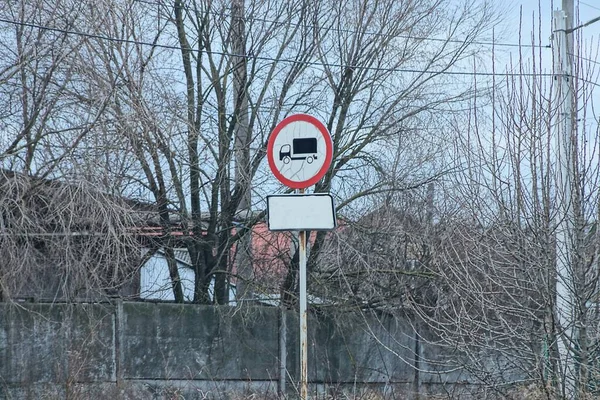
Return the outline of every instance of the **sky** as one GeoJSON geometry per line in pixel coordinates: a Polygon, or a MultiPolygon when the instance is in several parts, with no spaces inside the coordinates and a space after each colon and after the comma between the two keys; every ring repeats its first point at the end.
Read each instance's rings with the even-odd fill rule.
{"type": "MultiPolygon", "coordinates": [[[[497,30],[502,36],[495,41],[505,45],[498,45],[494,64],[496,72],[505,72],[511,70],[510,64],[517,65],[519,54],[519,48],[511,45],[518,44],[521,35],[521,42],[527,46],[521,49],[523,57],[531,59],[532,50],[531,44],[535,43],[536,56],[541,56],[541,72],[550,75],[552,71],[552,26],[553,10],[561,10],[562,0],[510,0],[500,6],[505,14],[504,20],[500,23],[497,30]],[[519,33],[519,20],[523,21],[519,33]],[[532,42],[532,32],[537,38],[532,42]]],[[[600,20],[587,26],[579,28],[574,34],[580,44],[579,49],[581,58],[579,75],[582,82],[588,83],[587,87],[592,90],[593,103],[600,104],[600,20]]],[[[600,16],[600,0],[574,0],[575,18],[574,26],[580,26],[600,16]]],[[[593,134],[597,132],[600,113],[590,108],[585,119],[588,134],[593,134]]],[[[516,67],[512,67],[512,72],[517,72],[516,67]]],[[[491,62],[485,66],[490,67],[491,62]]]]}
{"type": "MultiPolygon", "coordinates": [[[[550,45],[552,33],[552,18],[553,10],[559,10],[562,4],[562,0],[538,0],[518,0],[513,0],[506,9],[507,15],[505,22],[506,26],[505,33],[505,42],[510,43],[518,43],[519,38],[518,29],[520,14],[521,12],[523,23],[522,33],[524,43],[531,42],[529,34],[535,28],[536,36],[539,31],[538,22],[541,24],[541,45],[550,45]]],[[[588,26],[578,29],[578,32],[586,48],[587,56],[591,57],[593,61],[599,61],[596,52],[598,48],[598,44],[600,36],[600,20],[588,26]]],[[[575,26],[583,24],[595,18],[600,16],[600,0],[590,0],[582,1],[574,0],[575,12],[576,16],[579,20],[575,22],[575,26]]],[[[551,49],[548,49],[547,54],[551,57],[551,49]]]]}

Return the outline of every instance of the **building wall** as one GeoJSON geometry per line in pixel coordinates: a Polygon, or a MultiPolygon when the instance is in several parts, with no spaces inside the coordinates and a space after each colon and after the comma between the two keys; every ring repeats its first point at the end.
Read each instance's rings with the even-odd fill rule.
{"type": "MultiPolygon", "coordinates": [[[[167,262],[165,256],[157,252],[144,264],[140,270],[140,298],[144,299],[165,300],[174,300],[174,296],[167,262]]],[[[195,277],[192,269],[178,262],[178,270],[182,285],[184,297],[185,301],[192,301],[194,296],[194,285],[195,277]]]]}
{"type": "MultiPolygon", "coordinates": [[[[169,274],[168,265],[165,256],[160,253],[156,253],[140,268],[140,286],[139,297],[142,299],[155,300],[174,301],[174,296],[171,279],[169,274]]],[[[194,297],[195,275],[193,269],[184,263],[177,261],[178,271],[182,284],[184,299],[187,302],[192,302],[194,297]]],[[[231,305],[235,305],[236,288],[230,285],[230,293],[231,305]]],[[[209,294],[212,300],[214,290],[214,278],[209,285],[209,294]]]]}

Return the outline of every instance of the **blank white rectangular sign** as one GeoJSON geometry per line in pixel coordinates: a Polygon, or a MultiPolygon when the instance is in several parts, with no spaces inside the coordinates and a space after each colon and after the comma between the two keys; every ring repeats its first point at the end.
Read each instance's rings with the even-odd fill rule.
{"type": "Polygon", "coordinates": [[[267,201],[268,229],[272,231],[295,231],[318,230],[331,230],[335,228],[336,224],[333,200],[332,196],[328,194],[310,194],[306,195],[294,194],[288,195],[275,195],[267,196],[267,201]]]}

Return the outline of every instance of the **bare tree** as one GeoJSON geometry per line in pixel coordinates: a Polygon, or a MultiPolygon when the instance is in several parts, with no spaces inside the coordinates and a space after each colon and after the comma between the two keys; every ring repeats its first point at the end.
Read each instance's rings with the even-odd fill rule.
{"type": "MultiPolygon", "coordinates": [[[[227,282],[233,271],[232,245],[248,232],[254,220],[245,218],[234,235],[235,220],[241,210],[251,210],[249,192],[254,191],[258,200],[267,192],[263,161],[267,136],[279,119],[292,112],[311,112],[325,121],[334,139],[334,165],[315,191],[337,191],[339,210],[365,196],[423,185],[445,170],[434,164],[434,155],[440,151],[439,142],[425,146],[416,127],[423,121],[431,123],[473,93],[468,86],[440,93],[439,86],[448,82],[447,69],[476,54],[475,39],[485,36],[494,16],[486,6],[456,9],[448,15],[445,1],[417,2],[349,3],[304,1],[273,6],[257,0],[242,8],[230,4],[175,1],[172,8],[136,3],[111,24],[112,35],[125,35],[130,41],[111,43],[111,49],[97,55],[114,77],[125,76],[112,111],[139,165],[138,179],[160,206],[166,239],[176,220],[178,232],[183,232],[196,274],[195,302],[210,302],[209,283],[215,278],[215,302],[228,302],[227,282]],[[157,29],[153,31],[134,28],[150,14],[157,29]],[[179,65],[173,65],[173,47],[180,53],[179,65]],[[138,20],[126,14],[135,11],[147,16],[138,20]],[[417,150],[409,162],[402,155],[417,150]],[[436,37],[443,30],[443,39],[436,37]]],[[[319,233],[311,251],[311,266],[315,263],[325,236],[319,233]]],[[[170,270],[177,301],[182,299],[173,262],[170,270]]],[[[287,282],[294,282],[294,268],[290,268],[287,282]]],[[[293,294],[289,283],[283,290],[293,294]]]]}
{"type": "MultiPolygon", "coordinates": [[[[597,373],[598,323],[597,305],[598,271],[598,134],[593,98],[596,69],[581,55],[577,60],[573,78],[576,102],[576,127],[568,139],[575,150],[569,160],[573,193],[566,193],[560,181],[554,127],[561,108],[561,100],[556,95],[552,75],[544,72],[543,45],[520,48],[518,59],[506,69],[519,72],[504,77],[494,69],[492,82],[477,81],[466,114],[449,113],[447,124],[455,129],[453,147],[442,157],[449,172],[436,179],[436,196],[426,196],[423,189],[405,190],[406,203],[398,195],[381,197],[376,207],[368,201],[357,202],[369,211],[361,218],[350,218],[335,236],[328,236],[313,270],[313,289],[324,298],[357,309],[394,313],[418,319],[433,336],[423,335],[434,344],[457,350],[445,365],[447,371],[462,369],[470,381],[475,382],[505,398],[522,398],[527,389],[547,398],[559,398],[569,392],[565,382],[576,382],[576,396],[583,398],[594,394],[597,373]],[[570,256],[567,276],[557,271],[556,235],[566,200],[572,208],[568,243],[570,256]],[[557,278],[570,282],[568,292],[572,325],[565,326],[558,317],[557,278]],[[575,368],[569,369],[559,351],[562,341],[575,368]]],[[[381,181],[397,185],[391,193],[410,186],[407,179],[381,181]]],[[[382,176],[389,171],[398,171],[392,162],[369,176],[382,176]]],[[[436,177],[429,168],[430,175],[418,175],[423,170],[413,169],[411,176],[436,177]]]]}
{"type": "Polygon", "coordinates": [[[22,297],[50,300],[82,300],[99,299],[117,294],[134,295],[133,289],[130,285],[140,258],[137,241],[133,234],[134,220],[132,206],[121,199],[105,194],[85,182],[48,180],[4,171],[0,175],[0,214],[0,254],[2,261],[0,268],[0,291],[5,300],[22,297]]]}
{"type": "Polygon", "coordinates": [[[100,188],[81,179],[81,165],[87,163],[82,146],[95,129],[110,96],[96,96],[92,101],[95,107],[92,111],[82,99],[83,89],[80,56],[85,44],[85,36],[73,34],[86,18],[86,4],[60,1],[51,4],[43,1],[4,2],[0,7],[2,36],[0,70],[1,125],[0,144],[0,250],[3,256],[0,271],[0,290],[4,299],[22,296],[52,298],[91,298],[117,292],[133,271],[124,266],[138,257],[132,236],[126,234],[132,220],[127,215],[131,207],[100,188]]]}
{"type": "MultiPolygon", "coordinates": [[[[18,25],[39,33],[58,35],[70,42],[78,40],[61,72],[72,74],[74,84],[61,86],[60,99],[71,99],[70,107],[80,106],[82,129],[67,129],[58,138],[71,146],[53,170],[84,177],[114,194],[144,197],[156,203],[176,301],[184,301],[173,253],[174,246],[186,246],[195,269],[195,302],[212,302],[209,288],[214,278],[214,302],[228,302],[227,283],[233,275],[233,244],[249,232],[261,199],[273,186],[262,162],[269,133],[278,121],[292,112],[309,112],[324,120],[334,140],[334,164],[315,190],[335,192],[339,209],[361,209],[371,196],[420,187],[446,171],[435,161],[442,148],[435,135],[421,133],[416,127],[445,118],[473,92],[469,86],[456,85],[443,92],[439,87],[450,82],[449,70],[477,53],[476,39],[485,36],[494,16],[485,4],[479,7],[451,7],[445,0],[368,3],[359,1],[349,3],[302,1],[277,5],[256,0],[246,5],[197,1],[165,3],[108,0],[94,5],[44,11],[69,21],[65,27],[18,25]]],[[[326,236],[318,234],[312,247],[310,265],[313,270],[326,236]]],[[[293,296],[294,262],[283,290],[293,296]]],[[[17,139],[31,147],[37,146],[35,137],[23,132],[17,139]]],[[[14,144],[8,143],[6,153],[14,154],[14,144]]]]}
{"type": "MultiPolygon", "coordinates": [[[[449,70],[474,57],[480,49],[476,39],[486,36],[496,17],[493,10],[485,3],[472,7],[463,7],[443,1],[401,2],[386,1],[375,3],[357,1],[352,3],[321,2],[316,41],[324,85],[320,88],[319,95],[328,100],[325,107],[318,108],[317,113],[325,122],[333,138],[334,158],[332,167],[324,178],[315,188],[316,192],[331,191],[337,196],[337,211],[349,214],[361,214],[361,206],[374,204],[369,198],[382,199],[389,195],[426,185],[449,171],[441,161],[444,152],[445,118],[452,114],[473,95],[473,87],[467,82],[457,82],[456,76],[448,75],[449,70]]],[[[326,232],[319,232],[310,251],[309,271],[315,270],[326,236],[326,232]]],[[[293,291],[290,286],[283,291],[293,291]]]]}
{"type": "Polygon", "coordinates": [[[312,274],[313,282],[312,293],[332,304],[340,311],[394,310],[407,309],[413,301],[435,303],[435,291],[431,290],[431,282],[437,273],[431,268],[432,249],[435,246],[428,207],[429,195],[433,196],[432,185],[402,193],[389,193],[385,196],[376,196],[372,208],[355,220],[343,220],[340,227],[335,233],[329,234],[319,259],[320,265],[312,274]]]}
{"type": "Polygon", "coordinates": [[[569,138],[575,150],[572,155],[569,180],[576,195],[566,194],[559,178],[560,168],[554,127],[562,105],[554,91],[552,75],[543,73],[543,57],[536,50],[526,54],[522,48],[519,58],[509,69],[524,73],[494,82],[489,109],[473,101],[466,128],[463,121],[456,121],[457,137],[455,150],[464,173],[456,175],[452,201],[458,206],[450,224],[446,224],[432,258],[439,290],[436,304],[427,306],[414,304],[420,315],[447,345],[461,348],[463,358],[458,363],[487,386],[508,396],[506,389],[512,385],[532,387],[537,393],[549,398],[565,397],[570,390],[567,382],[577,382],[574,395],[583,398],[590,394],[597,371],[597,345],[598,237],[596,227],[598,219],[598,129],[585,120],[593,111],[593,87],[587,83],[596,79],[587,72],[594,70],[584,60],[578,59],[574,82],[578,113],[582,116],[569,138]],[[574,211],[570,217],[568,276],[557,270],[557,234],[565,201],[569,201],[574,211]],[[568,289],[572,319],[567,327],[558,317],[560,304],[557,283],[559,279],[571,282],[568,289]],[[575,368],[571,370],[559,353],[559,343],[564,343],[575,368]]]}
{"type": "Polygon", "coordinates": [[[0,48],[2,61],[0,72],[2,111],[0,118],[3,132],[0,142],[0,159],[2,167],[50,177],[61,163],[89,132],[97,117],[83,108],[69,93],[74,91],[77,86],[78,63],[74,62],[84,39],[67,33],[79,16],[79,10],[71,8],[70,2],[60,1],[51,6],[43,1],[30,2],[7,2],[0,9],[4,22],[2,26],[4,40],[0,48]],[[61,118],[68,114],[70,118],[61,118]]]}
{"type": "MultiPolygon", "coordinates": [[[[232,245],[251,227],[251,221],[239,227],[234,240],[234,218],[240,209],[249,210],[250,183],[259,170],[268,134],[282,113],[287,113],[312,85],[295,88],[296,80],[306,68],[312,45],[306,24],[298,23],[309,11],[306,4],[290,4],[274,9],[260,2],[253,3],[248,17],[235,17],[227,4],[176,1],[169,7],[136,2],[114,3],[104,25],[98,25],[98,37],[88,43],[86,57],[94,67],[89,73],[93,91],[112,94],[113,99],[103,118],[106,135],[122,145],[123,150],[135,156],[135,165],[126,165],[127,178],[120,180],[147,191],[158,207],[164,236],[163,244],[167,250],[174,247],[173,231],[180,235],[176,245],[187,247],[195,270],[195,302],[210,303],[209,287],[214,278],[215,301],[222,304],[228,301],[227,283],[232,273],[232,245]],[[239,29],[249,32],[246,41],[240,38],[239,29]],[[237,173],[232,170],[234,152],[238,163],[237,173]],[[182,58],[174,64],[173,57],[178,54],[182,58]],[[264,53],[264,57],[246,55],[264,53]]],[[[184,301],[173,257],[168,257],[176,301],[184,301]]]]}

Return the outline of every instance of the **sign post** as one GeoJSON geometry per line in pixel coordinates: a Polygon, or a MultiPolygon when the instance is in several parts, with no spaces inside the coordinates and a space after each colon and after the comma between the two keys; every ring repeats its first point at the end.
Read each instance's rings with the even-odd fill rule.
{"type": "Polygon", "coordinates": [[[300,399],[306,400],[308,395],[308,349],[306,248],[307,244],[306,230],[329,230],[335,228],[335,216],[332,200],[329,206],[318,199],[303,196],[306,188],[315,184],[327,173],[333,157],[333,148],[330,134],[324,125],[314,117],[306,114],[295,114],[286,118],[278,124],[270,135],[267,148],[267,156],[270,168],[278,180],[285,185],[298,191],[299,195],[278,198],[274,208],[268,198],[267,202],[269,227],[279,227],[273,230],[293,230],[299,223],[292,218],[282,218],[282,210],[301,214],[303,221],[298,237],[299,245],[299,306],[300,328],[300,399]],[[322,215],[327,215],[325,219],[333,222],[322,226],[322,215]]]}
{"type": "MultiPolygon", "coordinates": [[[[306,400],[308,393],[308,351],[307,296],[307,283],[306,260],[306,231],[299,231],[298,237],[299,247],[299,297],[300,343],[300,354],[301,358],[300,373],[300,396],[301,400],[306,400]]],[[[304,189],[299,189],[301,195],[304,193],[304,189]]]]}

